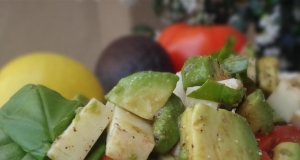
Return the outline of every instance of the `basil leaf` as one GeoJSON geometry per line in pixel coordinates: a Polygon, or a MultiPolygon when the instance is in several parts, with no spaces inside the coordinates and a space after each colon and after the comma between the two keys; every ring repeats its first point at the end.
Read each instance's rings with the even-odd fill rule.
{"type": "Polygon", "coordinates": [[[245,94],[246,89],[244,88],[238,90],[228,87],[223,84],[220,84],[216,82],[209,79],[198,89],[192,92],[187,96],[189,97],[199,99],[209,100],[212,101],[230,105],[233,104],[240,103],[245,94]]]}
{"type": "MultiPolygon", "coordinates": [[[[7,134],[6,135],[1,127],[0,130],[0,159],[3,160],[25,160],[25,157],[28,157],[28,155],[19,145],[14,142],[13,141],[7,134]]],[[[35,160],[35,158],[34,157],[30,157],[30,160],[35,160]]]]}
{"type": "Polygon", "coordinates": [[[46,159],[46,154],[52,143],[55,139],[58,136],[68,127],[75,115],[75,111],[81,104],[80,102],[73,100],[67,100],[55,91],[41,85],[36,85],[28,84],[22,88],[15,94],[11,98],[0,110],[0,124],[6,134],[26,152],[38,159],[46,159]]]}

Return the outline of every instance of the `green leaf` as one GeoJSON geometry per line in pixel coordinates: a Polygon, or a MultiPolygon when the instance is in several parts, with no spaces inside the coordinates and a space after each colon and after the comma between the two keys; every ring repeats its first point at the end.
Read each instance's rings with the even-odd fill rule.
{"type": "Polygon", "coordinates": [[[27,157],[29,157],[27,153],[17,144],[6,134],[4,132],[2,128],[0,128],[0,159],[3,160],[35,160],[34,156],[29,159],[24,159],[27,157]]]}
{"type": "Polygon", "coordinates": [[[200,87],[200,88],[192,92],[187,96],[189,97],[199,99],[209,100],[212,101],[230,105],[233,104],[240,103],[245,94],[246,89],[244,88],[237,90],[218,83],[209,79],[200,87]]]}
{"type": "Polygon", "coordinates": [[[227,58],[227,59],[223,61],[222,66],[232,75],[237,74],[235,73],[240,73],[247,72],[248,65],[249,59],[249,57],[239,56],[233,56],[229,58],[227,58]]]}
{"type": "Polygon", "coordinates": [[[81,104],[80,102],[73,100],[67,100],[58,93],[44,86],[28,84],[22,88],[15,94],[11,98],[0,110],[1,125],[5,133],[26,152],[38,159],[46,159],[46,154],[52,143],[67,127],[75,116],[75,111],[81,104]]]}
{"type": "Polygon", "coordinates": [[[235,40],[233,36],[229,36],[225,44],[217,55],[216,58],[219,62],[221,62],[225,60],[227,58],[233,53],[234,53],[233,50],[233,48],[235,40]]]}

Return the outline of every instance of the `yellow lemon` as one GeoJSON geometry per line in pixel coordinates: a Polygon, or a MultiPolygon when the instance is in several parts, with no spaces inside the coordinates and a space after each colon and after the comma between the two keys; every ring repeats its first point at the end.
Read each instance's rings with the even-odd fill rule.
{"type": "Polygon", "coordinates": [[[41,84],[46,86],[58,92],[66,98],[70,99],[79,93],[89,98],[95,98],[103,102],[104,98],[102,87],[97,79],[92,72],[91,72],[84,66],[80,63],[70,58],[61,55],[56,53],[42,52],[38,52],[34,53],[30,53],[19,57],[13,60],[4,66],[0,71],[0,108],[8,101],[10,97],[22,87],[28,83],[35,84],[41,84]]]}

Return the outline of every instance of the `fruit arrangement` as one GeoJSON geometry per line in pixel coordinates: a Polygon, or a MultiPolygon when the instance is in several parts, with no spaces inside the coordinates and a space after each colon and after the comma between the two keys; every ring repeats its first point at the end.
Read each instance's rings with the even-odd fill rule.
{"type": "MultiPolygon", "coordinates": [[[[36,53],[25,55],[9,63],[0,70],[0,159],[11,159],[34,160],[44,159],[63,160],[119,160],[163,160],[212,159],[281,160],[283,156],[288,159],[300,159],[300,106],[299,102],[300,86],[300,75],[296,74],[286,77],[279,77],[280,69],[280,60],[273,56],[257,57],[256,50],[247,48],[247,40],[243,34],[235,29],[226,25],[205,26],[201,25],[190,25],[183,22],[170,25],[160,32],[156,40],[138,35],[131,35],[118,39],[105,49],[102,56],[98,59],[94,75],[81,64],[67,57],[52,53],[36,53]]],[[[202,13],[200,19],[211,23],[212,19],[207,18],[207,13],[202,13]]],[[[220,23],[227,18],[218,16],[220,23]]],[[[192,20],[196,17],[188,17],[188,21],[192,20]]],[[[212,6],[213,2],[205,5],[212,6]]],[[[171,0],[174,4],[177,0],[171,0]]],[[[156,12],[162,12],[162,8],[156,12]]]]}
{"type": "Polygon", "coordinates": [[[234,52],[234,36],[228,38],[220,50],[209,55],[198,55],[190,57],[185,61],[180,71],[175,73],[154,71],[138,71],[121,79],[105,96],[105,102],[76,93],[73,98],[65,98],[58,92],[44,85],[36,84],[29,84],[25,85],[13,94],[0,110],[0,159],[99,159],[134,159],[138,160],[165,159],[223,159],[219,157],[230,159],[240,159],[258,160],[277,159],[283,156],[296,159],[300,149],[299,110],[299,74],[292,78],[278,79],[278,61],[272,57],[257,59],[251,55],[239,55],[234,52]]]}

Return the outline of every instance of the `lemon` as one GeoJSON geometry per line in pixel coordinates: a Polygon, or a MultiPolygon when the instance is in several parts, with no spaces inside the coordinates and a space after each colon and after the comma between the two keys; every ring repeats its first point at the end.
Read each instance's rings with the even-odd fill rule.
{"type": "Polygon", "coordinates": [[[92,72],[89,71],[85,66],[78,62],[70,58],[56,53],[44,52],[35,52],[33,53],[25,54],[13,60],[4,66],[0,71],[0,107],[4,105],[14,93],[18,91],[20,88],[29,83],[34,84],[41,84],[58,92],[64,97],[69,99],[73,98],[77,94],[81,94],[89,98],[95,98],[102,102],[104,98],[102,87],[97,79],[92,72]]]}

